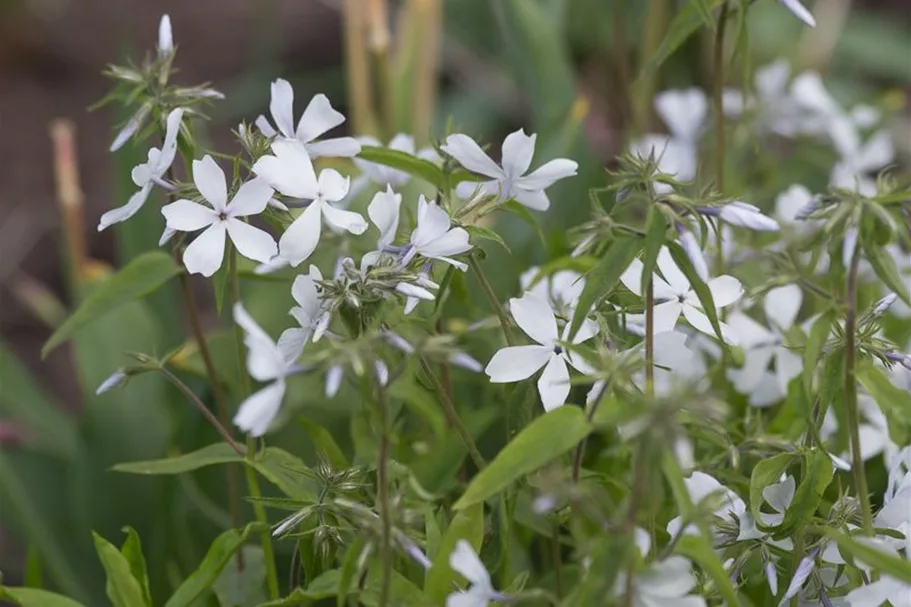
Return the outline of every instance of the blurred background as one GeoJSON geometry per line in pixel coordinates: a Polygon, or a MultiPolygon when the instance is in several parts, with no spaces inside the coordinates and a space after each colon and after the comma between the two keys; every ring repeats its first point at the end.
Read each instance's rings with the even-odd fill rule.
{"type": "MultiPolygon", "coordinates": [[[[101,73],[107,64],[140,59],[154,48],[159,17],[169,12],[178,49],[176,82],[187,85],[208,82],[227,96],[211,108],[207,135],[213,147],[232,154],[237,148],[229,130],[267,110],[270,81],[281,76],[294,84],[298,113],[313,94],[323,91],[349,119],[344,128],[377,132],[369,113],[358,112],[351,58],[373,33],[369,23],[378,2],[363,0],[0,0],[0,459],[0,566],[9,584],[28,576],[31,548],[55,587],[80,588],[84,596],[97,596],[97,581],[67,571],[81,557],[92,564],[91,548],[73,529],[74,509],[87,508],[91,527],[103,526],[113,535],[126,522],[138,527],[171,498],[150,493],[149,481],[118,478],[114,485],[92,486],[106,467],[120,460],[161,457],[171,444],[177,421],[128,400],[162,388],[159,383],[137,381],[114,400],[93,396],[94,387],[122,361],[119,353],[145,338],[121,340],[120,327],[152,335],[172,325],[145,323],[132,308],[71,347],[61,347],[42,362],[39,348],[70,306],[50,129],[54,119],[65,118],[74,125],[74,150],[84,209],[80,231],[94,271],[100,274],[155,246],[161,226],[143,231],[141,222],[99,234],[94,230],[101,212],[123,204],[133,189],[128,170],[145,156],[145,144],[131,144],[116,154],[107,152],[117,128],[130,115],[114,107],[88,111],[110,88],[101,73]],[[94,490],[99,491],[89,503],[73,496],[94,490]],[[114,446],[94,453],[92,442],[114,446]],[[120,497],[136,508],[121,508],[120,497]]],[[[515,270],[545,259],[547,250],[566,250],[565,229],[585,220],[589,209],[588,189],[605,185],[603,169],[627,144],[634,122],[642,129],[663,129],[650,110],[651,94],[670,87],[710,86],[712,38],[706,29],[688,39],[658,71],[640,79],[636,69],[654,48],[683,2],[660,0],[617,2],[595,0],[390,0],[386,7],[396,81],[395,131],[413,133],[421,146],[446,133],[448,126],[485,142],[497,142],[517,127],[539,133],[536,161],[564,155],[580,161],[580,176],[554,188],[543,248],[521,221],[515,222],[514,258],[500,258],[503,294],[514,289],[515,270]]],[[[736,61],[753,69],[784,55],[796,68],[820,70],[833,93],[846,104],[867,101],[895,116],[895,139],[902,165],[906,166],[911,136],[906,98],[911,91],[911,8],[906,0],[807,0],[820,25],[808,30],[774,0],[760,0],[750,9],[746,48],[736,61]]],[[[217,320],[206,285],[198,285],[210,328],[217,320]]],[[[186,563],[199,558],[198,546],[181,546],[186,563]]],[[[745,84],[733,69],[732,86],[745,84]]],[[[161,220],[153,207],[145,217],[161,220]]],[[[164,555],[166,546],[150,548],[164,555]]]]}

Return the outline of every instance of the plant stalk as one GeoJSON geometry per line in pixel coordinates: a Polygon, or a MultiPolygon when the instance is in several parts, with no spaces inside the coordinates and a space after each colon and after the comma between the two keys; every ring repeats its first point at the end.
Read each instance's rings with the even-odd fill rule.
{"type": "Polygon", "coordinates": [[[713,99],[715,124],[716,162],[716,187],[719,192],[723,192],[725,185],[725,169],[726,165],[724,117],[723,104],[723,90],[725,79],[724,52],[725,48],[725,33],[729,9],[727,1],[722,4],[715,33],[713,59],[714,68],[713,81],[713,99]]]}
{"type": "Polygon", "coordinates": [[[469,264],[476,276],[483,289],[488,300],[495,312],[500,322],[505,341],[509,347],[514,345],[509,328],[510,322],[505,310],[495,293],[482,268],[475,255],[469,255],[469,264]]]}
{"type": "Polygon", "coordinates": [[[844,385],[846,414],[849,431],[852,456],[852,472],[854,477],[855,487],[860,502],[864,530],[867,535],[873,535],[873,526],[872,511],[860,442],[859,429],[860,424],[857,399],[856,358],[856,322],[857,276],[860,259],[860,247],[857,246],[852,256],[847,278],[845,332],[846,340],[844,385]]]}
{"type": "Polygon", "coordinates": [[[646,292],[645,325],[645,363],[646,393],[650,396],[654,394],[654,309],[655,305],[654,296],[654,281],[650,276],[646,292]]]}
{"type": "Polygon", "coordinates": [[[380,435],[377,474],[377,497],[379,504],[382,534],[381,558],[382,564],[382,580],[379,607],[388,607],[391,591],[392,567],[393,558],[391,537],[392,529],[389,496],[388,462],[389,458],[389,426],[387,406],[383,387],[376,382],[376,397],[380,418],[380,435]]]}

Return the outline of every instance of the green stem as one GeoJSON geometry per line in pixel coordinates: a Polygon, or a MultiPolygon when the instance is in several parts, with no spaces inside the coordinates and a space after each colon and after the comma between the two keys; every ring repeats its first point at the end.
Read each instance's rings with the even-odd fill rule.
{"type": "Polygon", "coordinates": [[[465,444],[471,458],[478,470],[483,470],[486,466],[486,462],[481,454],[464,424],[458,414],[448,394],[439,378],[437,377],[428,361],[420,354],[418,358],[423,369],[430,379],[435,391],[438,396],[449,425],[457,431],[465,444]]]}
{"type": "Polygon", "coordinates": [[[873,535],[872,511],[860,442],[859,429],[860,424],[857,399],[856,358],[856,318],[857,276],[860,257],[860,248],[858,245],[853,253],[847,277],[845,333],[846,341],[844,387],[846,414],[850,438],[852,457],[852,468],[857,496],[860,501],[864,531],[868,535],[873,535]]]}
{"type": "MultiPolygon", "coordinates": [[[[625,527],[628,538],[634,536],[640,505],[649,479],[648,451],[644,439],[640,438],[633,456],[634,461],[633,480],[630,496],[625,527]]],[[[634,603],[635,593],[634,584],[637,559],[633,558],[629,560],[626,576],[624,592],[624,606],[631,607],[634,603]]]]}
{"type": "Polygon", "coordinates": [[[469,264],[481,285],[489,302],[494,310],[500,322],[505,340],[508,346],[513,346],[514,344],[509,328],[510,322],[505,310],[495,293],[482,268],[475,255],[469,255],[469,264]]]}
{"type": "Polygon", "coordinates": [[[649,395],[653,395],[654,391],[654,306],[655,308],[653,278],[650,277],[646,292],[645,325],[645,364],[646,392],[649,395]]]}
{"type": "Polygon", "coordinates": [[[714,66],[713,89],[715,124],[716,152],[716,187],[719,192],[724,192],[725,168],[725,137],[723,103],[723,88],[725,79],[724,60],[725,32],[728,14],[728,3],[724,2],[721,7],[714,42],[714,66]]]}
{"type": "Polygon", "coordinates": [[[388,607],[391,591],[392,567],[393,558],[391,537],[392,529],[388,486],[389,434],[388,412],[383,387],[376,382],[375,392],[380,418],[380,434],[377,475],[377,490],[382,530],[381,560],[382,564],[382,580],[379,607],[388,607]]]}

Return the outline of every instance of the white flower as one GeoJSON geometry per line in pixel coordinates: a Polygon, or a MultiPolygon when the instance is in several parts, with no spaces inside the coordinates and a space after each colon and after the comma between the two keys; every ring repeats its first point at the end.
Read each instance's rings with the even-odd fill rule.
{"type": "Polygon", "coordinates": [[[164,14],[161,18],[159,25],[158,36],[158,43],[157,45],[159,57],[164,57],[173,52],[173,38],[171,22],[168,14],[164,14]]]}
{"type": "Polygon", "coordinates": [[[550,202],[544,190],[559,180],[576,175],[578,164],[574,161],[562,158],[549,161],[530,174],[525,175],[530,166],[535,148],[536,134],[528,135],[521,129],[507,136],[502,145],[501,166],[496,164],[473,139],[463,134],[450,135],[441,149],[470,171],[492,179],[481,182],[463,182],[458,185],[456,191],[461,198],[468,198],[478,189],[491,196],[498,196],[502,200],[514,199],[522,205],[535,210],[543,211],[549,208],[550,202]]]}
{"type": "Polygon", "coordinates": [[[520,275],[520,285],[523,290],[545,299],[556,313],[570,319],[574,313],[577,304],[585,285],[585,280],[580,273],[570,270],[560,270],[551,275],[538,278],[541,270],[537,267],[532,267],[520,275]]]}
{"type": "Polygon", "coordinates": [[[177,140],[184,109],[176,108],[169,113],[164,141],[161,150],[153,147],[148,151],[147,162],[138,165],[132,169],[131,179],[141,189],[132,195],[126,205],[111,210],[103,214],[98,225],[98,231],[102,231],[113,224],[125,221],[137,213],[145,203],[154,184],[170,189],[170,185],[163,181],[163,177],[170,167],[175,157],[177,149],[177,140]]]}
{"type": "Polygon", "coordinates": [[[311,256],[319,242],[323,220],[335,227],[356,235],[362,234],[368,227],[362,216],[357,213],[339,208],[333,204],[345,199],[351,181],[333,169],[324,169],[316,179],[310,159],[304,149],[297,142],[277,141],[272,144],[273,156],[263,156],[252,167],[253,172],[286,196],[312,200],[306,208],[288,227],[279,241],[279,255],[293,266],[297,266],[311,256]]]}
{"type": "Polygon", "coordinates": [[[718,217],[723,221],[735,226],[742,227],[756,231],[778,231],[780,228],[777,222],[773,219],[763,214],[758,207],[741,201],[735,201],[718,208],[718,217]]]}
{"type": "MultiPolygon", "coordinates": [[[[789,475],[780,482],[769,485],[762,490],[762,499],[774,509],[774,513],[760,512],[760,519],[763,525],[773,527],[778,526],[783,522],[786,510],[790,506],[795,494],[795,479],[789,475]]],[[[749,511],[739,514],[739,532],[736,541],[747,541],[759,539],[783,551],[789,551],[793,549],[793,543],[788,537],[781,540],[772,540],[768,538],[768,534],[760,530],[749,511]]],[[[778,587],[777,571],[773,566],[767,574],[770,586],[778,587]]]]}
{"type": "Polygon", "coordinates": [[[231,239],[238,252],[249,259],[263,263],[268,261],[275,255],[277,248],[273,238],[270,234],[243,221],[239,218],[262,213],[274,192],[262,179],[249,180],[240,186],[229,204],[227,200],[227,190],[224,172],[207,154],[202,161],[193,161],[193,175],[196,188],[205,200],[210,203],[211,208],[184,198],[161,208],[168,227],[174,230],[188,232],[206,228],[184,251],[183,261],[188,271],[210,277],[221,267],[224,254],[226,233],[231,239]]]}
{"type": "MultiPolygon", "coordinates": [[[[732,525],[738,525],[740,519],[747,511],[745,503],[738,495],[720,483],[711,475],[701,472],[695,471],[687,478],[683,479],[690,497],[694,504],[698,504],[710,496],[718,498],[720,504],[714,512],[715,516],[732,525]]],[[[667,524],[667,531],[673,538],[680,534],[698,534],[699,532],[696,526],[692,524],[682,529],[683,517],[676,517],[667,524]]]]}
{"type": "MultiPolygon", "coordinates": [[[[714,335],[714,330],[687,278],[679,269],[667,248],[663,247],[658,255],[657,264],[663,278],[655,274],[653,278],[653,290],[656,304],[653,311],[655,334],[673,330],[681,314],[695,329],[710,335],[714,335]]],[[[739,300],[743,293],[742,285],[736,278],[725,275],[708,280],[707,285],[712,295],[716,308],[722,308],[732,304],[739,300]]],[[[643,270],[643,263],[636,258],[621,276],[621,280],[626,287],[636,295],[643,295],[640,289],[643,270]]],[[[644,326],[644,314],[639,315],[627,315],[627,323],[634,325],[633,330],[641,331],[644,326]]],[[[735,338],[726,324],[720,323],[723,337],[726,342],[733,343],[735,338]]]]}
{"type": "Polygon", "coordinates": [[[799,0],[779,0],[780,3],[797,17],[797,18],[810,27],[815,27],[816,23],[815,19],[808,9],[802,5],[799,0]]]}
{"type": "Polygon", "coordinates": [[[761,129],[784,136],[793,136],[801,130],[802,126],[799,117],[799,107],[788,89],[788,85],[791,73],[790,65],[786,59],[779,59],[756,70],[754,81],[755,98],[745,97],[740,91],[728,90],[724,92],[723,106],[727,115],[739,116],[747,110],[756,115],[756,122],[761,129]]]}
{"type": "MultiPolygon", "coordinates": [[[[656,111],[668,128],[670,135],[648,134],[631,144],[631,152],[642,158],[655,157],[660,172],[682,181],[688,181],[695,178],[697,171],[698,139],[705,122],[708,109],[708,101],[704,92],[697,88],[666,91],[656,96],[654,103],[656,111]]],[[[663,183],[655,183],[654,188],[657,194],[665,194],[671,191],[671,186],[663,183]]]]}
{"type": "Polygon", "coordinates": [[[451,593],[447,598],[446,607],[487,607],[490,601],[498,600],[505,598],[494,589],[488,572],[470,544],[464,540],[459,540],[449,559],[449,563],[451,568],[466,578],[469,583],[468,590],[451,593]]]}
{"type": "MultiPolygon", "coordinates": [[[[523,297],[510,299],[510,311],[517,324],[537,345],[505,347],[496,352],[484,370],[493,383],[509,383],[524,380],[544,367],[544,371],[538,381],[537,386],[545,410],[550,411],[564,404],[570,390],[567,362],[582,371],[587,370],[587,365],[575,359],[558,342],[567,340],[570,324],[565,326],[561,340],[558,336],[557,324],[553,311],[546,300],[527,292],[523,297]]],[[[573,345],[581,344],[599,332],[597,323],[586,319],[572,340],[573,345]]]]}
{"type": "Polygon", "coordinates": [[[678,240],[700,279],[704,282],[709,279],[709,273],[708,266],[698,241],[693,233],[678,223],[675,227],[678,234],[678,240]]]}
{"type": "Polygon", "coordinates": [[[460,227],[452,228],[450,216],[437,203],[429,202],[421,195],[418,202],[417,224],[410,238],[410,244],[402,260],[403,265],[407,264],[417,255],[430,259],[434,259],[446,262],[463,271],[467,270],[467,265],[450,257],[465,252],[472,248],[467,231],[460,227]]]}
{"type": "Polygon", "coordinates": [[[729,317],[728,324],[744,350],[744,366],[740,369],[729,369],[727,375],[739,393],[749,395],[749,404],[763,408],[778,401],[786,395],[788,383],[802,372],[802,358],[783,344],[784,335],[794,324],[802,304],[802,290],[796,285],[791,284],[770,290],[764,297],[764,309],[770,328],[763,326],[742,312],[736,312],[729,317]],[[768,369],[774,360],[774,372],[768,369]]]}
{"type": "Polygon", "coordinates": [[[779,603],[779,607],[786,605],[793,596],[797,595],[815,568],[815,559],[813,554],[805,557],[800,561],[786,592],[779,603]]]}
{"type": "Polygon", "coordinates": [[[808,188],[801,184],[794,184],[776,197],[775,210],[775,215],[781,223],[795,230],[800,234],[814,228],[816,222],[809,222],[801,218],[800,214],[815,198],[808,188]]]}
{"type": "Polygon", "coordinates": [[[278,412],[286,389],[285,379],[294,368],[294,363],[302,352],[302,342],[288,343],[275,343],[248,314],[240,302],[234,305],[233,313],[235,321],[244,330],[244,342],[248,351],[246,362],[248,372],[256,381],[272,383],[250,396],[241,404],[233,421],[242,430],[254,436],[262,436],[266,431],[278,412]]]}
{"type": "MultiPolygon", "coordinates": [[[[688,594],[698,583],[693,573],[691,564],[685,557],[672,556],[651,564],[649,568],[636,574],[632,584],[633,598],[632,604],[636,607],[705,607],[706,603],[702,597],[688,594]]],[[[635,543],[642,557],[647,556],[651,544],[649,534],[644,530],[637,527],[634,532],[635,543]]],[[[627,572],[619,572],[614,585],[613,594],[617,597],[625,592],[627,572]]]]}
{"type": "Polygon", "coordinates": [[[283,79],[278,79],[271,84],[270,112],[277,128],[278,133],[263,115],[257,117],[255,124],[266,137],[276,136],[300,142],[311,157],[352,157],[360,152],[360,144],[352,137],[345,137],[314,141],[319,137],[344,122],[345,116],[333,109],[327,97],[322,94],[314,95],[300,119],[295,130],[293,107],[294,94],[290,83],[283,79]]]}
{"type": "Polygon", "coordinates": [[[883,168],[895,159],[895,151],[890,132],[883,130],[876,133],[861,145],[855,125],[845,120],[835,123],[843,125],[842,136],[835,138],[836,147],[841,159],[834,165],[830,177],[830,183],[838,187],[855,190],[864,195],[871,196],[876,193],[876,182],[866,175],[883,168]]]}
{"type": "Polygon", "coordinates": [[[294,299],[298,305],[292,308],[289,313],[298,323],[305,333],[302,337],[304,341],[311,338],[316,343],[325,332],[331,319],[330,313],[320,296],[316,283],[324,279],[316,266],[311,264],[308,275],[298,275],[293,282],[291,292],[294,299]]]}

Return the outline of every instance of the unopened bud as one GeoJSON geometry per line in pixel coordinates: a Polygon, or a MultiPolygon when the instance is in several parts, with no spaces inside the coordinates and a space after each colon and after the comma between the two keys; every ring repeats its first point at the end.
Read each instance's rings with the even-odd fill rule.
{"type": "Polygon", "coordinates": [[[165,57],[173,51],[173,38],[171,22],[168,14],[162,16],[159,24],[158,37],[158,52],[160,57],[165,57]]]}
{"type": "Polygon", "coordinates": [[[98,395],[104,393],[125,382],[127,375],[123,370],[117,370],[101,383],[96,390],[94,394],[98,395]]]}
{"type": "Polygon", "coordinates": [[[898,298],[897,294],[893,293],[889,293],[878,301],[875,305],[872,312],[873,316],[880,316],[886,312],[898,298]]]}

